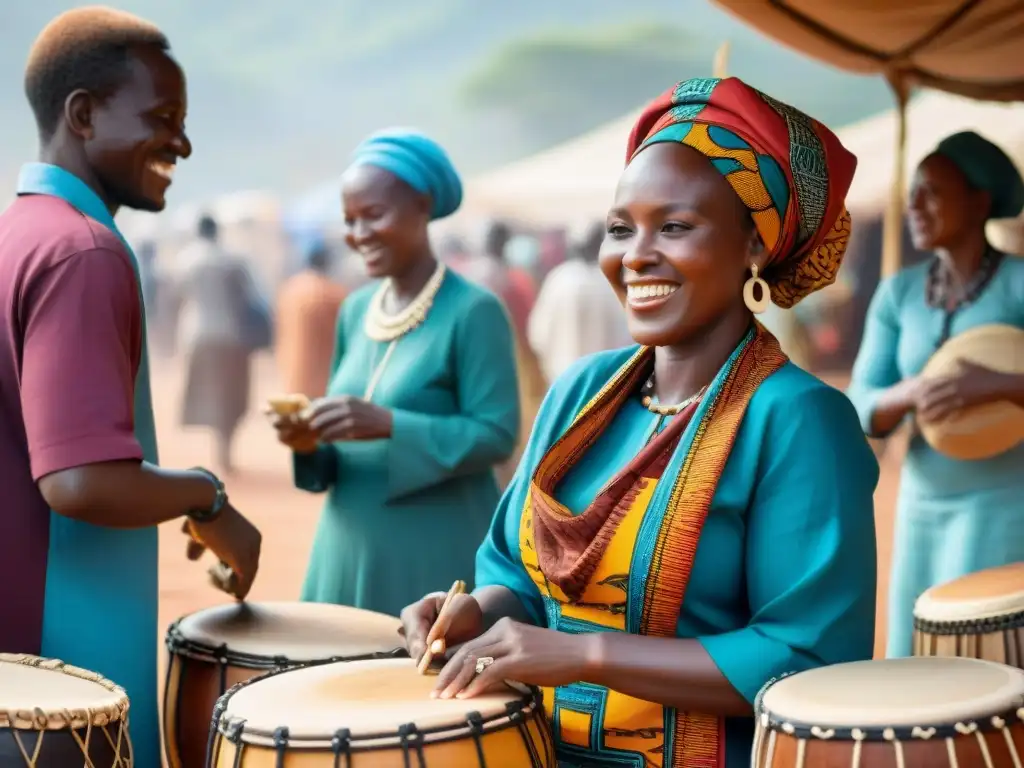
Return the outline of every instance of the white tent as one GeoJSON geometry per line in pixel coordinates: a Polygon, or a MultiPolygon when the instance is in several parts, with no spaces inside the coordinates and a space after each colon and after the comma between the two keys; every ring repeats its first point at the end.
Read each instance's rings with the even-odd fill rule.
{"type": "Polygon", "coordinates": [[[471,180],[466,185],[466,215],[486,215],[520,220],[538,225],[582,225],[604,217],[611,202],[616,183],[624,165],[627,140],[637,115],[630,114],[569,141],[471,180]]]}

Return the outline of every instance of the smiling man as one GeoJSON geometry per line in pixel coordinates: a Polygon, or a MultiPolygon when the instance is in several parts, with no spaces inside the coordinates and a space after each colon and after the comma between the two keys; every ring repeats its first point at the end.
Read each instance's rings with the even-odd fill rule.
{"type": "Polygon", "coordinates": [[[0,603],[6,610],[0,625],[0,651],[39,654],[93,670],[124,686],[130,698],[135,766],[160,766],[157,706],[158,523],[185,516],[194,535],[236,571],[235,596],[244,598],[257,572],[260,533],[229,504],[221,481],[205,470],[173,471],[158,469],[138,263],[113,221],[119,207],[161,211],[176,163],[192,154],[185,130],[186,94],[184,74],[169,53],[168,41],[157,28],[131,15],[104,8],[86,8],[64,13],[43,30],[29,56],[24,85],[38,128],[41,161],[22,168],[16,201],[0,217],[0,487],[4,495],[0,518],[0,603]]]}

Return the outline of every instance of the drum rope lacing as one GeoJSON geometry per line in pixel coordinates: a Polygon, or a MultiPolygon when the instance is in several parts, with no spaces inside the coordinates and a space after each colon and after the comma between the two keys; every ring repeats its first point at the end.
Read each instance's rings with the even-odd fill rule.
{"type": "Polygon", "coordinates": [[[965,629],[974,634],[984,634],[997,633],[1014,629],[1024,628],[1024,611],[1018,611],[1013,613],[979,619],[963,619],[950,621],[932,620],[921,618],[914,616],[913,620],[914,628],[934,635],[956,635],[963,634],[965,629]]]}
{"type": "Polygon", "coordinates": [[[185,638],[179,627],[181,619],[171,624],[167,632],[165,644],[170,654],[200,661],[219,664],[223,667],[236,666],[247,669],[266,670],[270,671],[312,663],[334,663],[344,661],[359,661],[392,658],[404,658],[408,656],[407,651],[401,647],[386,651],[371,652],[355,655],[339,655],[324,659],[292,659],[284,655],[268,656],[232,650],[226,642],[216,646],[185,638]]]}
{"type": "Polygon", "coordinates": [[[861,749],[864,742],[886,742],[893,745],[897,768],[905,767],[902,742],[918,740],[945,739],[953,768],[958,765],[953,740],[959,736],[975,736],[986,766],[993,766],[988,744],[984,737],[985,733],[1001,733],[1015,766],[1022,765],[1021,757],[1009,728],[1014,720],[1024,723],[1024,697],[1020,697],[1016,707],[979,720],[962,721],[945,725],[889,727],[826,727],[793,722],[773,716],[762,709],[757,717],[758,732],[755,736],[753,752],[756,765],[771,766],[775,745],[776,731],[798,739],[798,768],[803,765],[807,741],[816,740],[853,741],[852,768],[860,766],[861,749]],[[765,761],[760,760],[763,750],[768,750],[765,761]],[[763,731],[769,731],[767,739],[763,731]]]}
{"type": "Polygon", "coordinates": [[[113,751],[115,762],[110,768],[133,768],[133,755],[128,726],[129,701],[124,689],[97,673],[65,663],[56,659],[46,659],[29,655],[0,653],[0,664],[6,663],[50,671],[96,684],[111,693],[120,694],[120,701],[103,706],[45,711],[38,707],[31,710],[0,710],[0,729],[8,729],[28,768],[36,768],[47,731],[68,733],[82,751],[84,760],[83,768],[97,768],[89,754],[94,731],[101,732],[113,751]],[[30,754],[19,731],[28,731],[36,734],[36,740],[30,754]],[[116,740],[108,730],[108,726],[117,724],[116,740]],[[85,728],[84,738],[77,732],[85,728]],[[122,754],[122,750],[127,750],[127,758],[122,754]]]}
{"type": "MultiPolygon", "coordinates": [[[[353,755],[358,752],[390,749],[389,745],[367,745],[386,739],[399,738],[404,768],[428,768],[423,750],[426,745],[444,743],[459,739],[463,730],[468,727],[475,746],[480,768],[486,768],[482,737],[487,733],[495,733],[515,726],[529,755],[531,768],[549,768],[554,765],[554,748],[549,731],[544,727],[539,728],[545,753],[540,753],[530,736],[528,715],[534,713],[543,714],[543,697],[538,689],[530,686],[529,693],[507,704],[504,712],[484,717],[481,713],[474,711],[467,713],[463,722],[420,729],[413,723],[401,724],[396,730],[354,735],[346,728],[339,729],[329,738],[334,768],[351,768],[353,755]],[[503,722],[500,726],[488,729],[487,725],[503,722]],[[427,742],[427,737],[440,736],[427,742]],[[415,755],[417,763],[411,762],[415,755]]],[[[248,686],[294,670],[295,668],[274,670],[265,675],[238,683],[218,699],[214,709],[207,751],[207,764],[213,764],[217,732],[236,747],[236,765],[240,764],[246,745],[242,738],[246,734],[272,739],[276,753],[276,768],[283,768],[288,746],[324,741],[326,737],[291,739],[288,727],[280,726],[269,732],[262,729],[246,729],[247,721],[241,718],[223,720],[230,698],[248,686]]],[[[312,667],[332,662],[316,662],[305,666],[312,667]]]]}

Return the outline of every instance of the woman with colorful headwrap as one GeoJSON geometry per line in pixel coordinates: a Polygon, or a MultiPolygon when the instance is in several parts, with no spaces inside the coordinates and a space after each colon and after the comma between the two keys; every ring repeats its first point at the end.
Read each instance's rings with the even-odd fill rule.
{"type": "MultiPolygon", "coordinates": [[[[787,361],[776,340],[753,319],[770,299],[787,307],[835,278],[851,226],[843,202],[856,161],[824,126],[733,78],[689,80],[670,90],[646,109],[632,133],[600,257],[602,269],[623,302],[635,347],[585,357],[557,380],[542,407],[523,460],[477,555],[476,592],[455,598],[447,644],[463,644],[446,662],[434,691],[438,696],[471,696],[504,679],[542,686],[561,765],[633,765],[690,768],[749,766],[755,695],[772,677],[817,666],[872,656],[876,580],[873,497],[879,469],[847,397],[787,361]]],[[[418,658],[443,595],[432,594],[402,612],[409,651],[418,658]]]]}
{"type": "Polygon", "coordinates": [[[520,425],[512,329],[499,299],[448,270],[432,254],[427,223],[450,215],[461,205],[461,181],[444,150],[427,137],[408,130],[392,130],[373,135],[358,147],[341,183],[348,246],[363,257],[369,276],[383,279],[354,292],[341,304],[328,393],[298,417],[277,419],[278,437],[293,450],[295,483],[300,489],[328,494],[316,536],[302,596],[304,600],[349,605],[396,615],[407,603],[422,594],[423,584],[452,582],[472,574],[473,552],[486,530],[499,494],[492,467],[512,454],[520,425]]]}
{"type": "MultiPolygon", "coordinates": [[[[1024,406],[1024,379],[968,364],[954,377],[926,380],[919,376],[930,356],[950,337],[981,325],[1000,323],[1024,328],[1024,260],[1000,253],[987,242],[985,230],[988,219],[1015,217],[1024,209],[1024,181],[1011,159],[998,147],[974,132],[962,132],[947,138],[918,166],[909,197],[909,227],[916,248],[936,254],[931,260],[906,269],[879,284],[868,311],[864,334],[848,393],[858,410],[865,433],[876,438],[888,436],[911,414],[920,421],[941,420],[953,412],[988,402],[1008,399],[1024,406]]],[[[914,433],[901,473],[888,606],[888,656],[906,656],[912,653],[913,609],[917,597],[931,586],[986,568],[1024,560],[1024,515],[1020,506],[1024,491],[1024,444],[987,460],[962,461],[942,456],[914,433]]]]}

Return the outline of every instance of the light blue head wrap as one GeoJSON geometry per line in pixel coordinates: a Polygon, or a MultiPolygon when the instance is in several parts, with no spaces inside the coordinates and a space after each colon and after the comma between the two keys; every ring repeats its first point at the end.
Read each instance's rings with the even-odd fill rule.
{"type": "Polygon", "coordinates": [[[351,166],[373,165],[391,173],[419,192],[429,196],[432,202],[431,218],[435,220],[449,216],[461,206],[463,192],[460,178],[445,150],[432,139],[413,129],[392,128],[375,133],[362,142],[353,153],[351,166]]]}

